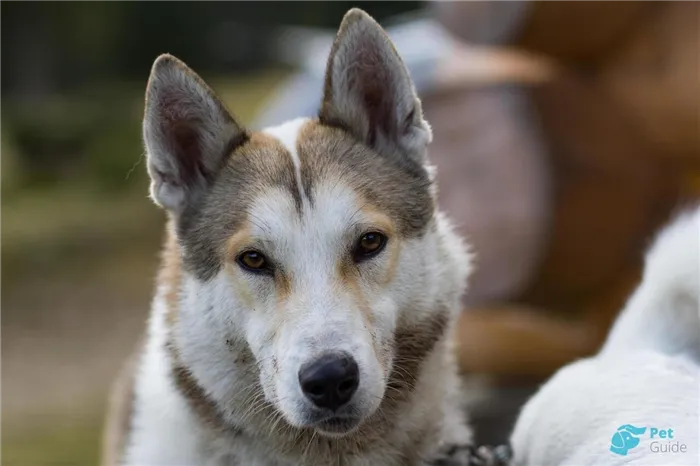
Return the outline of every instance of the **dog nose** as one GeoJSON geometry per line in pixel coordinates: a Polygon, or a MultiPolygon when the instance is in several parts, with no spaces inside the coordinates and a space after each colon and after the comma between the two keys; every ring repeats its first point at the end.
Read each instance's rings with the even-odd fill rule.
{"type": "Polygon", "coordinates": [[[357,390],[359,383],[359,370],[356,362],[352,357],[342,354],[329,354],[322,356],[313,362],[303,365],[299,372],[299,383],[306,397],[318,407],[336,410],[348,402],[357,390]]]}

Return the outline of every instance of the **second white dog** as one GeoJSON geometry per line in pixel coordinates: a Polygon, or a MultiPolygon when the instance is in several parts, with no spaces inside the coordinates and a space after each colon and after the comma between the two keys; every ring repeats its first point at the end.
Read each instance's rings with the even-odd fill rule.
{"type": "Polygon", "coordinates": [[[681,216],[661,233],[647,255],[643,279],[614,325],[599,355],[572,364],[560,370],[525,406],[516,424],[511,440],[517,465],[677,465],[700,465],[699,447],[700,358],[700,213],[699,209],[681,216]]]}

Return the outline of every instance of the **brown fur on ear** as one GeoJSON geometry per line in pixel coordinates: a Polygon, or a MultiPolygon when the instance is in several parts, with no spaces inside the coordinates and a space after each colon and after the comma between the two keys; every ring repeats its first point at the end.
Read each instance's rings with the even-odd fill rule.
{"type": "Polygon", "coordinates": [[[232,148],[247,139],[247,133],[230,114],[220,100],[198,75],[177,58],[164,53],[154,61],[147,87],[143,128],[143,135],[147,153],[147,166],[151,181],[151,196],[156,203],[178,215],[211,180],[232,148]]]}
{"type": "Polygon", "coordinates": [[[431,140],[431,129],[423,118],[421,105],[407,70],[391,41],[379,24],[362,10],[353,8],[344,16],[329,56],[326,71],[323,102],[319,117],[322,123],[344,128],[360,140],[381,152],[391,154],[399,153],[422,161],[426,146],[431,140]]]}

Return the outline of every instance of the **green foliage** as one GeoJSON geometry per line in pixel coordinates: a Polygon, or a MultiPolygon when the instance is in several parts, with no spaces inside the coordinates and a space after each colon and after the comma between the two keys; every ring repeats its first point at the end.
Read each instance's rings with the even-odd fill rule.
{"type": "MultiPolygon", "coordinates": [[[[17,180],[20,188],[43,189],[88,180],[93,184],[108,190],[128,188],[134,181],[129,179],[131,170],[138,162],[142,153],[139,122],[125,106],[73,101],[58,104],[57,114],[48,109],[41,109],[30,117],[18,115],[13,122],[14,129],[8,136],[23,156],[19,161],[22,166],[23,180],[17,180]]],[[[135,175],[135,180],[141,179],[140,172],[135,175]]]]}
{"type": "Polygon", "coordinates": [[[8,195],[11,197],[17,190],[17,187],[22,184],[23,172],[20,170],[17,149],[10,140],[9,135],[12,131],[9,124],[5,121],[0,130],[0,174],[1,178],[0,182],[2,190],[2,197],[6,199],[8,195]]]}
{"type": "MultiPolygon", "coordinates": [[[[9,160],[13,175],[23,175],[10,181],[13,189],[48,190],[71,184],[89,184],[106,193],[143,188],[146,177],[141,131],[144,79],[140,86],[128,87],[115,85],[43,100],[29,106],[15,103],[5,104],[3,119],[10,124],[3,128],[3,148],[12,147],[9,160]]],[[[250,122],[265,99],[276,87],[285,74],[273,70],[248,76],[235,78],[207,78],[230,108],[243,122],[250,122]]]]}

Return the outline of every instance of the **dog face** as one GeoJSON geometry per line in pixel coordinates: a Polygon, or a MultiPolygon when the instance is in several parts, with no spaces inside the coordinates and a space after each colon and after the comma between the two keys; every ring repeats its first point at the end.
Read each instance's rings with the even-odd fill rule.
{"type": "Polygon", "coordinates": [[[383,31],[369,16],[355,9],[345,16],[329,58],[323,102],[318,119],[298,119],[258,133],[247,132],[228,112],[203,81],[177,59],[164,55],[155,62],[148,87],[144,125],[152,198],[172,215],[182,275],[172,332],[178,357],[216,406],[232,422],[246,422],[267,403],[293,427],[312,428],[324,435],[347,435],[377,410],[385,396],[397,354],[397,329],[413,322],[424,322],[458,298],[466,272],[453,264],[436,227],[435,195],[424,152],[431,136],[406,69],[383,31]]]}

